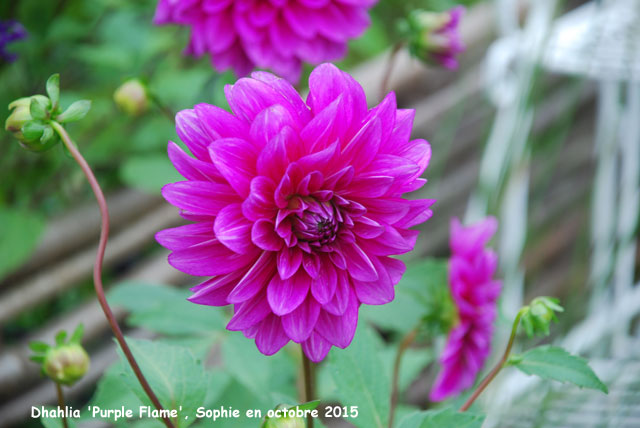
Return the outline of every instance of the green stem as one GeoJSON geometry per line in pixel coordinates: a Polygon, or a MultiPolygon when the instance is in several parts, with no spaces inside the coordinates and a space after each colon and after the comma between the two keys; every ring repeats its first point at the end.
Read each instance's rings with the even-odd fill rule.
{"type": "Polygon", "coordinates": [[[491,371],[483,380],[474,392],[469,398],[461,407],[459,411],[462,412],[466,411],[493,380],[504,366],[508,359],[516,336],[518,326],[521,318],[526,308],[522,308],[517,314],[513,324],[510,337],[504,353],[501,359],[491,371]]]}
{"type": "MultiPolygon", "coordinates": [[[[102,268],[109,232],[109,215],[106,201],[101,188],[90,167],[62,125],[52,120],[51,125],[58,134],[66,147],[85,175],[96,197],[102,218],[102,225],[99,244],[94,265],[93,277],[94,281],[94,286],[98,300],[108,322],[127,360],[143,389],[153,404],[158,410],[162,411],[163,407],[147,381],[124,338],[123,334],[111,309],[106,299],[102,281],[102,268]]],[[[175,428],[169,417],[163,415],[162,419],[167,428],[175,428]]]]}
{"type": "Polygon", "coordinates": [[[393,425],[398,398],[398,389],[399,376],[402,358],[404,354],[414,341],[418,332],[418,327],[416,326],[405,336],[399,345],[396,355],[394,365],[392,381],[392,390],[390,402],[390,410],[388,423],[388,427],[392,428],[393,425]]]}
{"type": "MultiPolygon", "coordinates": [[[[314,375],[313,370],[314,366],[312,362],[308,359],[303,350],[302,353],[303,372],[304,384],[304,402],[309,402],[314,400],[314,386],[315,388],[314,379],[314,375]]],[[[312,416],[308,416],[307,421],[307,428],[314,428],[314,421],[312,416]]]]}
{"type": "Polygon", "coordinates": [[[66,416],[65,417],[66,412],[65,410],[66,408],[63,391],[61,386],[60,384],[56,382],[55,384],[57,393],[58,403],[59,408],[62,410],[63,414],[62,418],[62,422],[63,428],[68,428],[68,422],[66,416]]]}

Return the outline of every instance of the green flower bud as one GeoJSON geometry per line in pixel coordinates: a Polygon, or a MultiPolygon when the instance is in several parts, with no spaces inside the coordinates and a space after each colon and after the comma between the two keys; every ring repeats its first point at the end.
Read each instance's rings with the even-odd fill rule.
{"type": "Polygon", "coordinates": [[[44,362],[42,367],[45,374],[55,382],[60,384],[69,385],[73,384],[84,376],[89,368],[90,360],[88,355],[79,343],[71,343],[49,348],[46,353],[44,362]]]}
{"type": "Polygon", "coordinates": [[[57,143],[59,139],[50,126],[46,123],[45,119],[51,104],[48,98],[42,95],[36,95],[31,97],[21,98],[9,104],[9,110],[13,110],[5,122],[5,129],[13,134],[15,137],[25,149],[36,152],[44,151],[50,148],[57,143]],[[32,117],[34,112],[37,112],[40,117],[36,118],[32,117]]]}
{"type": "Polygon", "coordinates": [[[537,297],[532,301],[530,305],[523,308],[522,321],[523,326],[528,336],[531,337],[535,335],[549,335],[551,322],[557,321],[556,312],[563,312],[564,310],[559,304],[559,300],[551,297],[537,297]]]}
{"type": "Polygon", "coordinates": [[[284,412],[291,412],[291,414],[294,414],[296,407],[289,408],[284,405],[278,405],[275,410],[279,413],[282,413],[286,415],[275,418],[267,418],[263,424],[261,428],[305,428],[306,426],[304,418],[293,416],[291,417],[284,412]]]}
{"type": "Polygon", "coordinates": [[[132,116],[136,116],[142,114],[148,109],[149,103],[149,99],[146,87],[139,79],[130,79],[121,85],[114,93],[114,100],[118,107],[126,113],[132,116]]]}

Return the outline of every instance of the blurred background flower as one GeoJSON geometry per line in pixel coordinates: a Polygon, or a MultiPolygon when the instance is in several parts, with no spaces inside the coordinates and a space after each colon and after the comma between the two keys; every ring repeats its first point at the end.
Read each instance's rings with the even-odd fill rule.
{"type": "Polygon", "coordinates": [[[1,59],[7,62],[12,62],[17,58],[17,54],[7,49],[13,41],[14,42],[26,38],[28,34],[24,27],[18,22],[14,20],[0,20],[0,59],[1,59]]]}

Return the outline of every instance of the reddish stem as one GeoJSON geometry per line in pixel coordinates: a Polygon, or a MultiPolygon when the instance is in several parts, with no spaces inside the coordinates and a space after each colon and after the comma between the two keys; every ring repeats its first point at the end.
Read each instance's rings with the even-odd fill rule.
{"type": "MultiPolygon", "coordinates": [[[[59,123],[52,121],[51,125],[59,135],[67,148],[84,173],[96,197],[100,210],[102,221],[102,225],[98,250],[95,259],[93,275],[94,285],[98,300],[110,326],[122,350],[138,380],[143,389],[155,407],[164,414],[163,407],[144,376],[128,345],[125,340],[121,330],[105,297],[102,280],[102,266],[109,233],[109,217],[107,204],[102,191],[90,167],[75,145],[66,131],[59,123]]],[[[174,425],[168,417],[162,415],[162,419],[167,428],[174,428],[174,425]]]]}
{"type": "Polygon", "coordinates": [[[466,411],[493,380],[504,366],[507,361],[511,351],[516,335],[518,325],[523,312],[522,308],[518,313],[514,321],[509,341],[501,359],[491,371],[483,380],[474,392],[462,406],[459,411],[462,412],[466,411]]]}

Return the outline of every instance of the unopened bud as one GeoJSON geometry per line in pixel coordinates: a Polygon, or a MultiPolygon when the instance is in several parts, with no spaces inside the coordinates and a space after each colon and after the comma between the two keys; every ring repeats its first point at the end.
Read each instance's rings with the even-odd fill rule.
{"type": "Polygon", "coordinates": [[[55,145],[58,140],[57,136],[49,125],[39,118],[33,118],[33,106],[38,106],[35,110],[39,110],[42,105],[46,114],[46,108],[50,107],[50,101],[46,96],[40,95],[35,95],[31,97],[20,98],[9,104],[9,110],[13,110],[5,122],[5,129],[13,134],[23,147],[28,150],[38,152],[44,151],[55,145]]]}
{"type": "Polygon", "coordinates": [[[139,115],[145,112],[148,108],[149,102],[147,90],[144,84],[138,79],[130,79],[121,85],[114,93],[114,100],[118,107],[126,113],[133,116],[139,115]]]}
{"type": "Polygon", "coordinates": [[[89,368],[90,360],[88,355],[79,343],[70,343],[59,346],[50,348],[46,354],[43,366],[43,370],[45,374],[57,383],[71,385],[83,377],[89,368]]]}
{"type": "Polygon", "coordinates": [[[530,305],[524,308],[525,309],[522,316],[522,323],[528,336],[530,337],[534,335],[549,335],[550,329],[550,325],[552,321],[557,321],[556,312],[563,312],[564,310],[557,299],[549,297],[538,297],[533,300],[530,305]]]}
{"type": "Polygon", "coordinates": [[[298,406],[289,408],[283,404],[277,406],[275,410],[276,417],[271,418],[267,417],[261,428],[306,428],[305,419],[302,417],[296,415],[298,414],[304,414],[304,409],[298,409],[298,406]]]}

